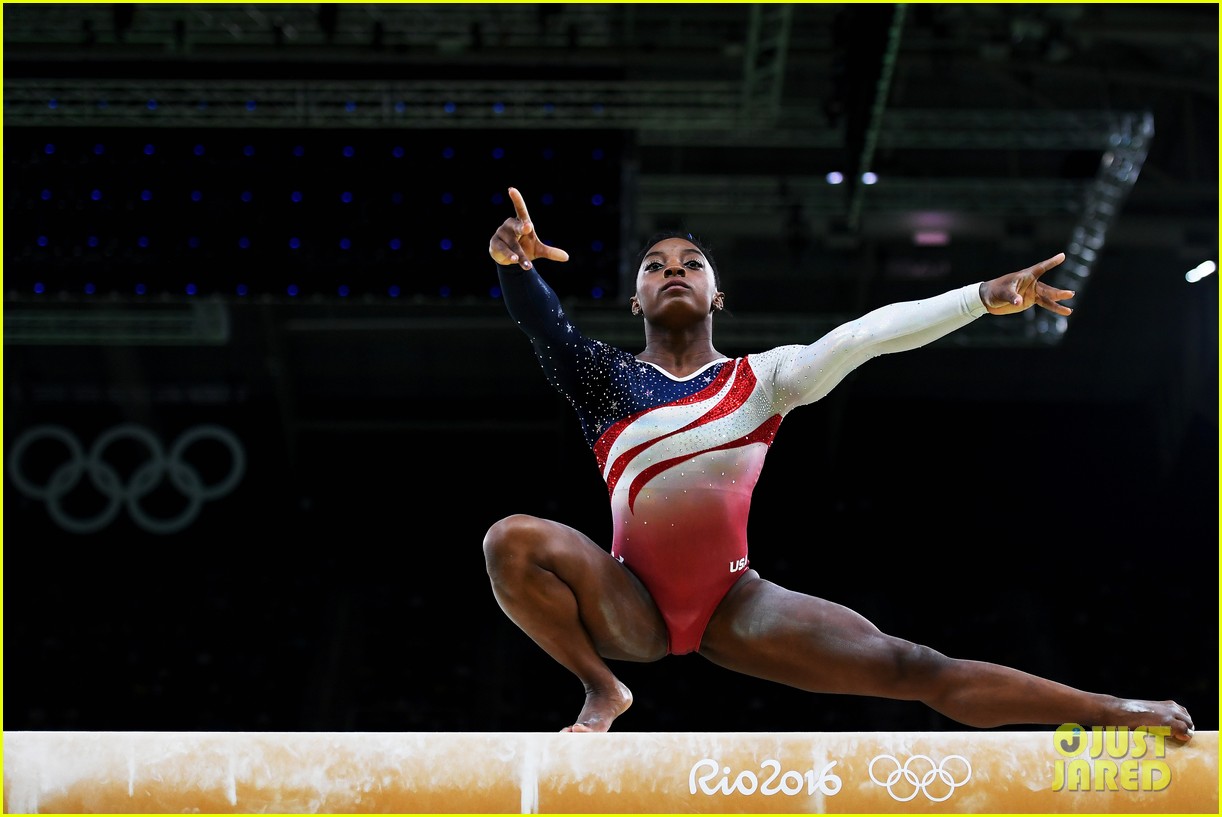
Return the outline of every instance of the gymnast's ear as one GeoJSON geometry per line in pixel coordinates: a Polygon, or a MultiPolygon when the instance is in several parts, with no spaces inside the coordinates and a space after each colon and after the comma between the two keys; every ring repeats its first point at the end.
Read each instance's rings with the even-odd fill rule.
{"type": "Polygon", "coordinates": [[[630,300],[631,313],[635,316],[638,316],[642,314],[642,310],[640,306],[638,298],[634,295],[630,300]]]}

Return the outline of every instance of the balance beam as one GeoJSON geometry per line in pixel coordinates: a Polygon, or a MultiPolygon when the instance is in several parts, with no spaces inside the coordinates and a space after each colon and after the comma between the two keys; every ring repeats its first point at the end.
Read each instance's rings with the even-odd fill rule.
{"type": "Polygon", "coordinates": [[[1198,732],[1187,746],[1160,735],[1128,730],[1069,730],[922,733],[449,733],[123,732],[19,731],[3,733],[3,804],[5,813],[367,813],[1008,813],[1219,813],[1218,732],[1198,732]]]}

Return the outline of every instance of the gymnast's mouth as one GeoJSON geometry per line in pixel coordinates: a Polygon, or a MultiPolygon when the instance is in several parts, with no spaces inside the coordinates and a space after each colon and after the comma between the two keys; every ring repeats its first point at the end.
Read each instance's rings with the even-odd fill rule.
{"type": "Polygon", "coordinates": [[[664,292],[675,287],[682,287],[686,289],[690,289],[690,286],[686,284],[683,280],[676,279],[669,282],[662,287],[660,291],[664,292]]]}

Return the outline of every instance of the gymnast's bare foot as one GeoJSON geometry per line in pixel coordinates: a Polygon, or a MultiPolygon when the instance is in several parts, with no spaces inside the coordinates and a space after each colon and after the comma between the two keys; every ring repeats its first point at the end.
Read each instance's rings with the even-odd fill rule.
{"type": "Polygon", "coordinates": [[[603,689],[591,688],[587,689],[586,700],[577,722],[561,731],[566,732],[608,732],[613,720],[629,708],[632,703],[632,692],[621,682],[615,681],[612,687],[603,689]]]}
{"type": "Polygon", "coordinates": [[[1184,707],[1173,701],[1150,701],[1127,699],[1116,699],[1108,725],[1125,726],[1130,728],[1158,726],[1171,727],[1171,737],[1182,742],[1190,741],[1195,729],[1191,716],[1184,707]]]}

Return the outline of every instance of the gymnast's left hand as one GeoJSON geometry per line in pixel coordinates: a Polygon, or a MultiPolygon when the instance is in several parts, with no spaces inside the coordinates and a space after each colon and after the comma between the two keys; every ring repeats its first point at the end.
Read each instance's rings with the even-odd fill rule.
{"type": "Polygon", "coordinates": [[[1069,316],[1073,310],[1059,302],[1074,297],[1075,291],[1056,288],[1044,283],[1040,279],[1046,272],[1059,265],[1066,259],[1063,252],[1032,266],[985,282],[980,285],[980,296],[988,312],[995,315],[1002,315],[1022,312],[1036,305],[1062,316],[1069,316]]]}

